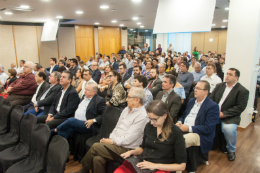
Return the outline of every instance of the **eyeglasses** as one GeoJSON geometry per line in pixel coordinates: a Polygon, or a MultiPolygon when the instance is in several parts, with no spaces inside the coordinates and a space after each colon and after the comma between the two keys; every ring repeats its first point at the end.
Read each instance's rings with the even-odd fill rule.
{"type": "Polygon", "coordinates": [[[152,118],[151,118],[148,116],[149,119],[155,123],[157,122],[157,120],[161,117],[156,118],[158,119],[152,118]]]}
{"type": "Polygon", "coordinates": [[[136,97],[132,97],[128,96],[127,99],[134,98],[138,98],[136,97]]]}
{"type": "Polygon", "coordinates": [[[203,89],[196,87],[194,88],[197,90],[205,90],[207,89],[203,89]]]}
{"type": "Polygon", "coordinates": [[[108,75],[107,78],[110,78],[115,75],[108,75]]]}

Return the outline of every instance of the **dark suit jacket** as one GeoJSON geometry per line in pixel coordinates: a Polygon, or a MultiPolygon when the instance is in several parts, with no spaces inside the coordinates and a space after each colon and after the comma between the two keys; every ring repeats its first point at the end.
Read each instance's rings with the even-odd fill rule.
{"type": "Polygon", "coordinates": [[[119,68],[119,64],[115,62],[114,61],[112,68],[113,66],[113,70],[117,70],[119,68]]]}
{"type": "Polygon", "coordinates": [[[44,71],[46,75],[46,80],[45,81],[49,83],[49,80],[50,72],[45,69],[44,71]]]}
{"type": "MultiPolygon", "coordinates": [[[[219,106],[213,101],[208,97],[206,97],[200,108],[195,120],[195,126],[192,126],[192,129],[193,133],[197,133],[200,137],[200,145],[202,153],[206,153],[211,150],[211,149],[215,135],[215,130],[216,126],[219,122],[219,106]]],[[[185,119],[189,114],[195,103],[196,99],[197,98],[193,98],[188,102],[187,107],[184,113],[178,121],[181,121],[183,125],[185,119]]]]}
{"type": "MultiPolygon", "coordinates": [[[[50,89],[43,100],[37,99],[37,103],[38,107],[40,107],[44,106],[44,110],[46,114],[48,114],[51,106],[53,102],[55,97],[61,89],[61,85],[59,83],[57,84],[50,89]]],[[[44,93],[49,89],[50,85],[49,86],[44,92],[44,93]]]]}
{"type": "Polygon", "coordinates": [[[127,81],[130,77],[130,75],[126,72],[123,78],[122,77],[122,82],[121,82],[124,89],[127,90],[124,86],[125,81],[127,81]]]}
{"type": "Polygon", "coordinates": [[[36,101],[40,99],[40,98],[44,93],[44,91],[47,91],[45,90],[49,88],[49,83],[45,81],[44,81],[40,88],[39,89],[39,90],[36,96],[36,101]]]}
{"type": "Polygon", "coordinates": [[[100,80],[101,76],[101,74],[100,69],[99,71],[98,69],[94,71],[92,77],[93,80],[98,84],[100,80]]]}
{"type": "Polygon", "coordinates": [[[50,73],[54,72],[54,71],[58,71],[59,66],[55,64],[54,68],[53,68],[52,72],[50,72],[50,67],[48,68],[45,69],[50,73]]]}
{"type": "Polygon", "coordinates": [[[56,111],[60,98],[62,94],[62,89],[59,91],[54,100],[52,104],[48,114],[52,114],[54,117],[54,119],[65,119],[71,117],[73,117],[76,110],[80,101],[79,97],[77,92],[71,84],[67,89],[64,95],[63,99],[61,103],[60,110],[60,112],[58,112],[56,111]]]}
{"type": "MultiPolygon", "coordinates": [[[[174,123],[178,122],[177,121],[177,116],[180,108],[182,104],[181,102],[181,98],[177,93],[176,95],[175,91],[172,91],[168,96],[165,102],[172,118],[173,118],[174,123]]],[[[165,91],[160,91],[156,96],[155,100],[161,100],[163,96],[164,92],[165,91]]]]}
{"type": "Polygon", "coordinates": [[[134,71],[133,67],[132,67],[128,69],[128,73],[130,76],[131,78],[132,75],[133,69],[134,71]]]}
{"type": "MultiPolygon", "coordinates": [[[[235,124],[239,125],[240,123],[241,118],[240,116],[241,114],[245,109],[246,108],[249,96],[249,91],[239,83],[237,83],[226,98],[221,107],[221,112],[227,117],[225,118],[221,118],[221,121],[227,124],[235,124]]],[[[218,104],[219,104],[220,101],[222,97],[226,87],[226,82],[221,83],[217,84],[215,88],[210,96],[211,99],[218,104]]]]}
{"type": "MultiPolygon", "coordinates": [[[[14,77],[13,78],[9,80],[8,85],[8,86],[12,83],[18,78],[16,76],[14,77]]],[[[4,89],[6,89],[7,83],[4,85],[4,89]]],[[[8,77],[8,79],[9,79],[9,78],[8,77]]]]}
{"type": "MultiPolygon", "coordinates": [[[[151,86],[151,88],[149,89],[153,95],[153,99],[155,99],[158,92],[162,90],[162,82],[159,78],[155,80],[151,86]]],[[[149,84],[151,81],[152,80],[148,80],[148,86],[149,84]]]]}
{"type": "MultiPolygon", "coordinates": [[[[97,122],[92,124],[93,129],[92,134],[93,136],[98,134],[101,126],[102,120],[102,115],[106,107],[106,102],[105,98],[102,97],[96,94],[91,100],[87,108],[86,113],[86,118],[87,120],[92,119],[96,119],[97,122]]],[[[82,100],[85,99],[85,95],[82,100]]]]}

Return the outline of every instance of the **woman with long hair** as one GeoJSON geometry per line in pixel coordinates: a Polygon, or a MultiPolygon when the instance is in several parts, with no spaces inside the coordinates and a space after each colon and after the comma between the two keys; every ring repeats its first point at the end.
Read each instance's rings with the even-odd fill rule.
{"type": "Polygon", "coordinates": [[[84,80],[83,79],[83,75],[84,69],[79,69],[76,73],[76,79],[73,77],[72,85],[76,90],[78,93],[81,91],[83,82],[84,80]]]}
{"type": "Polygon", "coordinates": [[[215,72],[217,75],[217,77],[218,75],[223,82],[224,74],[222,68],[222,67],[219,63],[215,63],[216,69],[215,68],[215,72]]]}
{"type": "Polygon", "coordinates": [[[162,55],[163,58],[167,57],[166,56],[165,52],[163,52],[162,55]]]}
{"type": "Polygon", "coordinates": [[[3,96],[5,98],[9,95],[6,90],[7,90],[8,86],[12,83],[17,79],[16,74],[17,76],[17,71],[14,69],[8,69],[8,74],[9,78],[7,80],[5,85],[3,85],[0,81],[0,91],[4,91],[1,93],[0,92],[0,96],[3,96]]]}
{"type": "Polygon", "coordinates": [[[109,84],[108,79],[109,72],[113,70],[113,67],[110,65],[106,65],[104,73],[102,74],[100,79],[99,86],[109,85],[107,84],[109,84]]]}
{"type": "Polygon", "coordinates": [[[142,75],[143,75],[148,78],[149,78],[150,71],[153,67],[154,69],[154,65],[152,61],[150,60],[146,60],[145,67],[146,65],[146,69],[142,71],[142,75]]]}
{"type": "Polygon", "coordinates": [[[109,85],[102,86],[100,89],[101,93],[102,92],[106,89],[107,89],[106,102],[107,100],[106,105],[109,106],[113,106],[118,108],[122,110],[123,109],[127,106],[126,99],[126,93],[121,83],[122,81],[122,77],[117,71],[113,70],[109,72],[108,79],[109,85]]]}
{"type": "Polygon", "coordinates": [[[166,68],[165,72],[167,72],[171,70],[173,70],[174,66],[173,61],[171,59],[167,59],[166,64],[166,68]]]}
{"type": "Polygon", "coordinates": [[[192,53],[192,55],[193,53],[196,58],[198,62],[199,59],[199,53],[197,47],[198,46],[196,46],[193,51],[192,53]]]}
{"type": "MultiPolygon", "coordinates": [[[[154,100],[148,104],[146,110],[151,123],[147,123],[144,132],[143,141],[141,147],[134,150],[131,150],[125,153],[121,154],[122,157],[127,158],[131,156],[135,156],[139,155],[143,162],[139,162],[136,166],[141,169],[160,170],[156,172],[167,173],[177,171],[183,171],[186,166],[187,156],[186,152],[185,141],[182,131],[174,123],[173,125],[173,120],[168,111],[166,104],[160,100],[154,100]]],[[[113,173],[127,173],[132,171],[127,169],[123,164],[113,173]]]]}

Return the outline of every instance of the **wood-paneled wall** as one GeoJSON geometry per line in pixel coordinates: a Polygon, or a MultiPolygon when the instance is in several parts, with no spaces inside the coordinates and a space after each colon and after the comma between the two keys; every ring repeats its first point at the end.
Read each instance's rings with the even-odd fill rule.
{"type": "Polygon", "coordinates": [[[216,31],[207,32],[199,33],[192,33],[191,38],[191,52],[193,52],[194,47],[197,46],[198,50],[201,50],[203,54],[207,54],[209,50],[210,51],[216,51],[217,54],[223,54],[226,50],[227,31],[228,30],[218,30],[216,31]],[[213,42],[210,42],[209,39],[213,39],[213,42]]]}
{"type": "Polygon", "coordinates": [[[98,27],[98,41],[99,53],[109,55],[110,57],[111,53],[118,53],[121,48],[121,30],[120,28],[112,27],[98,27]]]}
{"type": "Polygon", "coordinates": [[[92,26],[75,26],[75,36],[76,50],[76,54],[78,57],[79,55],[82,61],[86,62],[89,60],[90,56],[94,55],[95,50],[94,49],[94,27],[92,26]]]}

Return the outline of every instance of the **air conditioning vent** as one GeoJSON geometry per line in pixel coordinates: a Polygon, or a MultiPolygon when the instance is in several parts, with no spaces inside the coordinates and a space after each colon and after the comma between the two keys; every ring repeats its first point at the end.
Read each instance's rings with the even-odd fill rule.
{"type": "Polygon", "coordinates": [[[28,13],[36,11],[36,9],[26,9],[18,7],[10,6],[6,7],[0,8],[0,11],[12,12],[14,14],[21,14],[28,13]]]}

